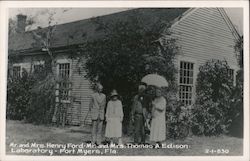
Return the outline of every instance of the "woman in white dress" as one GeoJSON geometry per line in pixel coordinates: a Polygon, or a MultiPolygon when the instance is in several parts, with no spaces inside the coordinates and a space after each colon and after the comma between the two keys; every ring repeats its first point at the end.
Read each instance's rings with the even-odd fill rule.
{"type": "Polygon", "coordinates": [[[113,90],[111,94],[111,100],[107,103],[106,118],[107,125],[106,123],[105,137],[109,138],[111,141],[112,144],[114,140],[118,139],[118,144],[122,144],[122,139],[121,141],[122,133],[122,128],[123,114],[123,110],[121,101],[118,98],[118,93],[115,91],[117,90],[113,90]]]}
{"type": "Polygon", "coordinates": [[[166,101],[164,97],[163,98],[161,90],[162,89],[158,88],[156,90],[156,97],[152,102],[152,118],[150,132],[150,141],[154,143],[159,142],[161,142],[165,140],[166,138],[166,121],[165,117],[166,109],[166,101]]]}

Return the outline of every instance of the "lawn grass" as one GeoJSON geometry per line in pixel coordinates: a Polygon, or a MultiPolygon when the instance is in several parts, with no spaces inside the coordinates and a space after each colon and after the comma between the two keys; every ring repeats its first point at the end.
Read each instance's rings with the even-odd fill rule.
{"type": "MultiPolygon", "coordinates": [[[[236,156],[243,155],[243,139],[241,138],[232,137],[223,135],[224,136],[215,136],[211,137],[199,136],[191,136],[183,140],[179,140],[167,139],[166,145],[169,145],[169,148],[149,149],[151,148],[136,148],[116,149],[118,155],[122,155],[131,156],[136,155],[149,156],[153,155],[160,156],[195,156],[218,155],[224,155],[236,156]],[[230,151],[226,154],[218,153],[205,153],[206,149],[213,150],[220,150],[224,149],[230,151]],[[171,148],[169,144],[176,145],[186,145],[186,148],[171,148]]],[[[35,125],[26,123],[19,121],[14,121],[8,120],[6,123],[6,153],[9,155],[14,154],[9,146],[12,143],[20,144],[36,142],[45,144],[47,143],[68,144],[66,143],[80,144],[85,142],[91,140],[90,127],[88,126],[82,127],[72,126],[64,127],[64,128],[48,126],[40,125],[35,125]]],[[[128,136],[123,136],[123,143],[133,142],[132,138],[128,136]]],[[[104,155],[116,155],[108,153],[104,155]]],[[[59,155],[57,152],[52,155],[59,155]]]]}

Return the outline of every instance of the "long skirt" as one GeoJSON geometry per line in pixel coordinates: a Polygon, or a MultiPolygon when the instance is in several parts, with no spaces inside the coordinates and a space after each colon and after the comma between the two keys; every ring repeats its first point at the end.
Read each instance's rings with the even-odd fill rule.
{"type": "Polygon", "coordinates": [[[122,124],[120,120],[120,118],[109,118],[109,121],[107,121],[105,133],[105,137],[111,138],[116,137],[121,137],[122,135],[122,124]]]}
{"type": "Polygon", "coordinates": [[[164,141],[166,138],[166,127],[164,114],[163,116],[158,115],[160,116],[158,116],[154,118],[152,118],[151,126],[150,131],[150,141],[158,142],[159,141],[164,141]]]}

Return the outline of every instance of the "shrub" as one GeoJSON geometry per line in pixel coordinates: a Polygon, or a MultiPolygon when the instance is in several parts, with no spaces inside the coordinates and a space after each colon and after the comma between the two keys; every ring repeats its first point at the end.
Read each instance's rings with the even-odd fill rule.
{"type": "Polygon", "coordinates": [[[35,81],[34,81],[33,77],[29,76],[29,74],[24,70],[22,73],[22,77],[13,77],[9,75],[7,83],[7,104],[6,115],[7,119],[17,120],[21,120],[27,117],[27,107],[29,103],[30,99],[32,95],[30,91],[35,81]]]}
{"type": "Polygon", "coordinates": [[[167,137],[170,138],[177,139],[181,139],[187,137],[189,134],[190,128],[192,115],[191,114],[191,110],[189,107],[185,107],[181,102],[174,101],[173,103],[169,102],[168,102],[166,114],[167,133],[167,137]]]}
{"type": "Polygon", "coordinates": [[[238,71],[236,77],[236,85],[233,90],[232,95],[232,100],[231,107],[229,112],[229,116],[232,118],[232,122],[229,128],[229,134],[234,135],[232,136],[242,137],[243,135],[243,71],[242,69],[238,71]]]}
{"type": "Polygon", "coordinates": [[[232,123],[229,128],[229,133],[234,136],[243,137],[243,83],[244,77],[243,60],[243,36],[241,36],[236,42],[234,47],[236,55],[236,56],[238,59],[238,64],[240,68],[241,69],[237,72],[236,79],[236,85],[233,91],[232,97],[233,101],[232,101],[230,113],[229,113],[232,118],[232,123]]]}
{"type": "Polygon", "coordinates": [[[39,81],[36,82],[30,92],[32,95],[32,96],[27,107],[27,121],[30,122],[37,124],[47,124],[51,123],[52,118],[53,114],[53,111],[55,107],[55,90],[54,86],[55,84],[51,77],[47,75],[46,79],[39,81]]]}
{"type": "Polygon", "coordinates": [[[6,115],[7,119],[17,120],[21,120],[25,119],[26,121],[31,122],[37,124],[45,124],[50,123],[55,105],[55,96],[54,98],[55,90],[54,88],[55,82],[52,75],[48,74],[46,68],[42,68],[38,71],[29,73],[23,69],[22,77],[13,77],[10,75],[8,76],[7,93],[7,104],[6,115]]]}
{"type": "Polygon", "coordinates": [[[194,134],[201,135],[203,134],[207,136],[216,135],[222,134],[227,132],[229,125],[231,124],[232,118],[230,115],[230,111],[232,99],[233,80],[230,76],[228,72],[229,71],[229,67],[226,61],[214,60],[210,60],[198,69],[200,71],[197,78],[196,91],[197,96],[196,101],[194,108],[193,114],[194,116],[193,121],[193,125],[192,129],[194,134]]]}

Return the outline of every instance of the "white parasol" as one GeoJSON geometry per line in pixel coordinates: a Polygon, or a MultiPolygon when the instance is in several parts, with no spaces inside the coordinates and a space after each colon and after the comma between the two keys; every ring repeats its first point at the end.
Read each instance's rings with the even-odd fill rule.
{"type": "Polygon", "coordinates": [[[166,79],[164,77],[157,74],[149,74],[145,76],[144,76],[141,81],[142,82],[147,84],[148,85],[156,86],[157,87],[168,87],[168,83],[166,79]]]}

